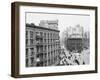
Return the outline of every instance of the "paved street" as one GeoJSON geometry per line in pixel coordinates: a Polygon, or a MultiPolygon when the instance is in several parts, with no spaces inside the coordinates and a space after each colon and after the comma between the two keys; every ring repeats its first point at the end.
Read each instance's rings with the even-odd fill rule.
{"type": "Polygon", "coordinates": [[[64,48],[64,52],[60,55],[61,59],[60,64],[63,65],[82,65],[89,64],[90,58],[89,59],[90,54],[89,49],[86,49],[81,52],[82,53],[69,52],[65,49],[64,48]]]}

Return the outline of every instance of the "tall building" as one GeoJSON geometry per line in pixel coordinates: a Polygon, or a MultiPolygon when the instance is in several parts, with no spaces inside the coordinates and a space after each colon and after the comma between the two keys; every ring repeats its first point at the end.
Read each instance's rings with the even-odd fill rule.
{"type": "MultiPolygon", "coordinates": [[[[59,57],[60,53],[60,48],[59,33],[61,31],[57,30],[59,29],[53,28],[58,26],[55,26],[55,24],[59,24],[56,22],[56,23],[52,21],[50,24],[51,25],[52,23],[52,27],[54,23],[54,26],[52,29],[49,25],[49,28],[48,25],[43,27],[43,25],[37,26],[33,24],[26,24],[26,67],[41,66],[51,66],[58,65],[60,61],[59,57]]],[[[43,24],[41,21],[40,24],[43,24]]]]}
{"type": "Polygon", "coordinates": [[[88,49],[90,45],[90,35],[89,31],[85,32],[84,31],[83,43],[83,47],[86,49],[88,49]]]}
{"type": "Polygon", "coordinates": [[[51,29],[58,30],[58,20],[41,20],[39,26],[51,29]]]}
{"type": "Polygon", "coordinates": [[[66,41],[65,42],[66,44],[65,45],[67,49],[68,50],[72,52],[72,51],[81,52],[83,48],[83,31],[84,33],[83,27],[79,26],[81,25],[76,25],[75,27],[71,27],[71,25],[68,29],[68,36],[66,41]]]}

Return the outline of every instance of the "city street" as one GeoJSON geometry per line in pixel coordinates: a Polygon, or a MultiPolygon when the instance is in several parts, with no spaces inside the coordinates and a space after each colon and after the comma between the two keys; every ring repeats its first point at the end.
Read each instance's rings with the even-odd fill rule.
{"type": "Polygon", "coordinates": [[[89,59],[90,54],[89,49],[84,50],[80,53],[68,52],[65,48],[64,51],[60,56],[61,56],[60,64],[63,65],[84,65],[89,64],[90,58],[89,59]]]}

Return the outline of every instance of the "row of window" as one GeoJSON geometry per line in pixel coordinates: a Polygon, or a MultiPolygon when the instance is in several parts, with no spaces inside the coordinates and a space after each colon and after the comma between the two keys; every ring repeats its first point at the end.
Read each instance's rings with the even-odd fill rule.
{"type": "MultiPolygon", "coordinates": [[[[58,49],[59,51],[60,47],[57,43],[56,45],[50,45],[46,46],[48,45],[42,46],[36,46],[36,51],[34,51],[33,45],[32,47],[28,47],[27,46],[26,51],[27,53],[29,48],[31,50],[29,51],[37,52],[44,52],[45,51],[46,52],[48,50],[52,51],[53,49],[54,51],[58,49]]],[[[32,53],[33,52],[31,52],[31,53],[32,53]]]]}
{"type": "MultiPolygon", "coordinates": [[[[44,61],[38,62],[37,61],[36,66],[44,66],[51,65],[55,64],[58,60],[57,61],[58,57],[55,57],[55,58],[44,61]],[[47,63],[48,63],[48,64],[47,65],[47,63]]],[[[30,66],[32,66],[34,65],[34,60],[32,59],[30,59],[30,63],[31,61],[30,66]]],[[[27,64],[25,65],[29,66],[29,61],[28,63],[29,59],[26,59],[27,64]]]]}
{"type": "Polygon", "coordinates": [[[36,63],[36,66],[44,66],[55,64],[58,60],[58,56],[55,57],[51,59],[45,60],[46,61],[35,62],[33,57],[28,59],[27,57],[26,59],[26,67],[33,66],[35,66],[34,63],[36,63]],[[48,64],[47,65],[47,63],[48,63],[48,64]]]}
{"type": "Polygon", "coordinates": [[[36,32],[36,33],[33,31],[26,31],[26,38],[34,38],[35,34],[37,35],[35,36],[38,36],[50,39],[59,39],[59,34],[57,33],[50,33],[40,32],[36,32]]]}
{"type": "MultiPolygon", "coordinates": [[[[47,54],[46,53],[44,54],[37,54],[36,58],[37,58],[41,61],[38,62],[43,62],[48,61],[49,65],[51,64],[49,60],[53,60],[53,58],[55,62],[56,61],[55,56],[57,59],[58,55],[57,53],[48,53],[48,60],[47,58],[47,54]],[[50,56],[51,54],[51,58],[50,56]]],[[[36,63],[36,60],[35,61],[33,56],[29,56],[31,57],[27,57],[26,60],[26,66],[29,66],[30,63],[31,66],[35,66],[32,64],[36,63]],[[30,58],[30,62],[29,60],[30,58]]],[[[57,52],[58,52],[58,51],[57,50],[57,52]]]]}
{"type": "Polygon", "coordinates": [[[44,39],[44,42],[43,40],[39,40],[35,42],[35,40],[33,39],[26,39],[26,45],[30,45],[28,44],[32,45],[36,43],[39,44],[43,44],[41,43],[45,44],[47,43],[56,44],[54,43],[58,44],[61,42],[59,42],[54,39],[44,39]]]}
{"type": "MultiPolygon", "coordinates": [[[[35,53],[34,48],[26,48],[26,57],[28,57],[28,56],[34,56],[35,53]]],[[[42,48],[38,48],[36,49],[38,54],[40,54],[40,55],[46,55],[47,54],[46,51],[44,53],[42,48]],[[45,54],[44,54],[45,53],[45,54]]],[[[55,55],[59,53],[59,49],[56,49],[52,51],[52,50],[50,52],[48,52],[48,56],[51,53],[52,56],[54,53],[55,55]],[[56,54],[55,53],[56,53],[56,54]]]]}
{"type": "MultiPolygon", "coordinates": [[[[26,51],[26,57],[34,56],[35,54],[34,50],[32,49],[34,48],[27,48],[26,51]]],[[[55,55],[59,53],[59,49],[58,49],[48,52],[48,55],[51,53],[51,55],[55,55]]],[[[44,55],[47,55],[47,53],[43,52],[43,50],[37,49],[37,54],[44,55]],[[44,53],[45,53],[46,54],[44,54],[44,53]]]]}
{"type": "Polygon", "coordinates": [[[52,51],[53,49],[54,51],[58,49],[58,51],[60,47],[59,44],[55,44],[57,45],[50,45],[46,46],[48,45],[42,46],[36,46],[32,47],[34,46],[31,47],[27,47],[26,50],[26,54],[29,50],[29,48],[31,52],[29,53],[38,52],[42,52],[47,51],[47,49],[52,51]],[[36,51],[34,51],[34,47],[36,47],[36,51]]]}

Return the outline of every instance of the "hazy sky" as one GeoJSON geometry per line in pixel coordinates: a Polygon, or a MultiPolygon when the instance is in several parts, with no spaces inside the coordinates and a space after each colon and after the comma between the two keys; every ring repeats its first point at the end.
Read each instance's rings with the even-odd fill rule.
{"type": "Polygon", "coordinates": [[[39,25],[41,19],[42,20],[57,20],[57,18],[59,22],[58,23],[58,28],[61,30],[65,29],[65,28],[70,26],[74,27],[75,25],[79,24],[84,27],[85,30],[89,30],[90,24],[90,16],[76,15],[69,15],[65,14],[67,15],[64,15],[60,14],[62,15],[58,14],[59,15],[55,14],[51,14],[37,13],[26,13],[26,23],[36,23],[34,24],[39,25]]]}
{"type": "Polygon", "coordinates": [[[90,16],[88,15],[89,16],[81,15],[73,15],[69,14],[71,15],[67,14],[66,15],[64,14],[48,14],[44,13],[46,14],[42,13],[26,13],[26,23],[34,23],[35,25],[39,25],[41,19],[42,20],[58,20],[58,28],[60,31],[60,35],[61,37],[62,33],[66,28],[67,27],[72,26],[73,27],[78,24],[79,24],[84,27],[85,32],[86,31],[89,31],[90,25],[90,16]]]}

